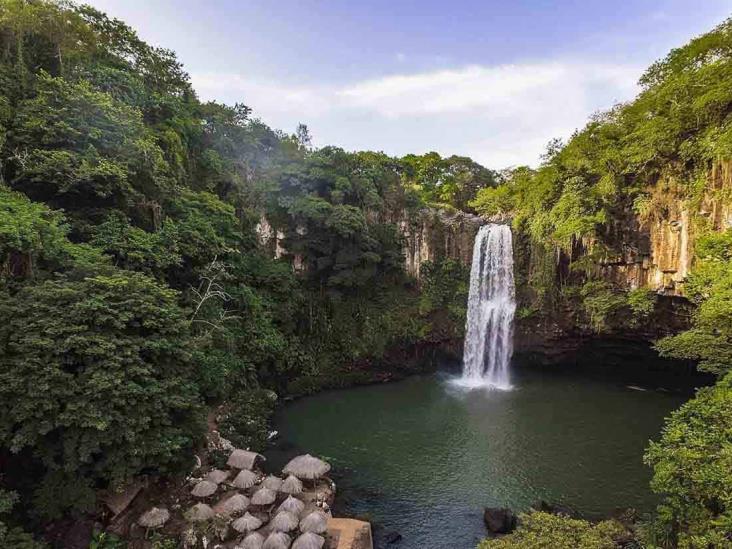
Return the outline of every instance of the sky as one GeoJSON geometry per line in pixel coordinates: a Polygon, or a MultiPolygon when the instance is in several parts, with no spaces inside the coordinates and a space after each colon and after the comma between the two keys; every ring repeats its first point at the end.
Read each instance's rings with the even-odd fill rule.
{"type": "Polygon", "coordinates": [[[433,151],[468,156],[492,169],[538,163],[547,143],[554,138],[566,139],[585,124],[590,115],[636,96],[638,79],[648,65],[732,15],[732,0],[442,0],[84,0],[99,9],[130,24],[146,42],[174,50],[186,68],[200,99],[246,104],[268,125],[292,134],[299,123],[308,125],[316,146],[335,145],[351,150],[379,150],[395,156],[433,151]]]}

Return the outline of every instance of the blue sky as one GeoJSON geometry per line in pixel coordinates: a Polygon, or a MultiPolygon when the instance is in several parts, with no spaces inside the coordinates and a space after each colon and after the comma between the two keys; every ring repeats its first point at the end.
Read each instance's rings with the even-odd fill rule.
{"type": "Polygon", "coordinates": [[[246,103],[269,125],[291,132],[300,121],[309,125],[316,145],[334,144],[349,149],[373,149],[396,155],[429,151],[470,156],[492,168],[537,163],[546,143],[554,137],[567,138],[589,115],[635,96],[637,79],[648,64],[732,15],[732,0],[498,1],[423,1],[168,0],[86,0],[94,6],[131,24],[146,41],[175,50],[187,69],[201,99],[246,103]]]}

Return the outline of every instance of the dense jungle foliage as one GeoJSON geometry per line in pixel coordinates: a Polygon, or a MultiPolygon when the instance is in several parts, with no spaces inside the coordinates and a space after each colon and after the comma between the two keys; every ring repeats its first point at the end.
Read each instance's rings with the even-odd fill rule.
{"type": "MultiPolygon", "coordinates": [[[[649,446],[645,461],[654,468],[652,488],[664,498],[657,515],[643,530],[644,541],[648,547],[732,547],[732,408],[731,374],[732,358],[732,230],[727,219],[718,227],[704,206],[710,200],[730,205],[729,189],[712,185],[712,171],[732,158],[732,20],[727,21],[651,66],[641,78],[642,91],[635,100],[599,114],[565,144],[552,142],[539,169],[520,167],[502,174],[501,185],[480,190],[471,205],[484,216],[511,216],[516,236],[518,258],[527,291],[521,294],[519,317],[572,316],[576,326],[598,334],[646,325],[656,309],[657,293],[642,289],[629,291],[604,280],[601,265],[624,255],[636,219],[648,226],[668,214],[674,202],[682,202],[693,214],[690,224],[696,239],[692,272],[684,286],[685,295],[697,306],[689,330],[659,340],[656,345],[662,356],[698,361],[700,369],[716,374],[721,379],[715,387],[704,388],[668,420],[660,439],[649,446]],[[557,257],[569,260],[569,272],[557,272],[557,257]]],[[[544,523],[532,517],[516,536],[516,547],[530,546],[537,527],[544,523]]]]}
{"type": "Polygon", "coordinates": [[[313,150],[305,125],[291,135],[268,128],[243,104],[229,106],[199,101],[174,53],[144,44],[130,27],[87,6],[40,0],[0,0],[0,470],[0,546],[35,543],[16,525],[38,526],[53,519],[95,509],[97,491],[118,488],[139,474],[164,475],[188,468],[206,430],[206,410],[223,404],[222,431],[238,445],[262,448],[276,394],[306,393],[330,385],[365,381],[392,348],[407,349],[442,335],[462,336],[467,272],[452,262],[425,265],[424,296],[404,271],[403,244],[398,223],[410,223],[423,207],[464,208],[482,186],[494,184],[495,174],[464,157],[442,158],[435,153],[398,159],[371,152],[350,153],[334,147],[313,150]]]}

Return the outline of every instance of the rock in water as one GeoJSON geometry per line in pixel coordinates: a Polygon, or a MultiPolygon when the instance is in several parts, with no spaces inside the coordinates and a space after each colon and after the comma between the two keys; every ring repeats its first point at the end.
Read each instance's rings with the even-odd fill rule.
{"type": "Polygon", "coordinates": [[[509,508],[484,508],[484,521],[489,531],[496,534],[504,534],[509,533],[515,529],[516,525],[516,516],[509,508]]]}

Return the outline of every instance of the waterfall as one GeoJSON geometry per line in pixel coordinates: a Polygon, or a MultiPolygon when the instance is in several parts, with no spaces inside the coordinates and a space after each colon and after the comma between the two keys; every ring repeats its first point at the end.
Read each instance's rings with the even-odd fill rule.
{"type": "Polygon", "coordinates": [[[486,386],[503,390],[510,389],[508,368],[513,350],[513,323],[515,308],[515,292],[513,270],[512,233],[507,225],[489,224],[480,228],[474,244],[470,281],[464,351],[464,363],[461,384],[469,386],[486,386]]]}

